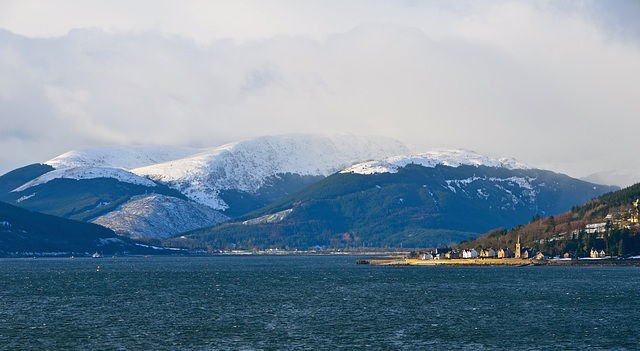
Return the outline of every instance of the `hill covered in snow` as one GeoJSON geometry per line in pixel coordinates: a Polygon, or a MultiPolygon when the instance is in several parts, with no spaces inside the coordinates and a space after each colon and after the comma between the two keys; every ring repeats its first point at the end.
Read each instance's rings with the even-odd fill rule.
{"type": "Polygon", "coordinates": [[[394,139],[378,137],[358,137],[350,135],[340,135],[331,137],[308,135],[288,135],[284,136],[268,136],[229,144],[181,159],[134,169],[130,172],[167,185],[180,191],[191,199],[215,209],[224,211],[230,208],[224,197],[231,192],[242,194],[246,197],[259,196],[269,188],[278,187],[272,183],[282,183],[283,175],[292,175],[296,178],[307,177],[310,182],[301,182],[303,186],[309,184],[358,162],[403,154],[409,152],[405,145],[394,139]]]}
{"type": "Polygon", "coordinates": [[[192,224],[207,225],[254,210],[316,182],[333,173],[358,162],[405,153],[409,150],[401,143],[393,139],[376,137],[296,135],[262,137],[215,147],[198,149],[166,146],[117,146],[71,151],[38,165],[26,166],[0,178],[0,185],[10,191],[0,195],[0,199],[27,209],[83,220],[94,220],[121,233],[131,230],[132,235],[149,234],[162,238],[183,230],[192,229],[192,224]],[[186,209],[193,217],[189,226],[189,215],[182,213],[178,215],[175,209],[186,209]],[[143,206],[150,206],[154,209],[145,212],[143,206]]]}
{"type": "Polygon", "coordinates": [[[131,145],[127,146],[110,146],[79,150],[73,150],[58,156],[43,163],[58,169],[77,167],[97,167],[131,169],[142,167],[187,157],[206,150],[204,149],[170,146],[146,145],[131,145]]]}

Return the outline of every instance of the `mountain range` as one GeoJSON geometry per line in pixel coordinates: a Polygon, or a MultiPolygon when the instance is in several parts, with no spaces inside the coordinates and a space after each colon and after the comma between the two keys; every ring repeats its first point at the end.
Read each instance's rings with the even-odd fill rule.
{"type": "Polygon", "coordinates": [[[453,244],[479,235],[497,227],[513,227],[526,222],[536,214],[545,215],[556,214],[616,188],[597,185],[545,170],[532,169],[512,159],[494,159],[466,151],[454,150],[395,157],[357,164],[259,210],[220,225],[195,230],[182,237],[205,241],[216,247],[229,248],[276,247],[347,247],[360,246],[383,247],[435,247],[453,244]]]}
{"type": "Polygon", "coordinates": [[[297,191],[357,162],[405,153],[409,150],[401,143],[393,139],[379,137],[288,135],[276,137],[262,137],[212,148],[201,149],[161,146],[116,146],[68,152],[43,163],[31,165],[12,171],[0,177],[0,200],[31,210],[73,219],[95,222],[113,229],[121,235],[163,238],[176,233],[217,223],[262,207],[286,195],[297,191]]]}
{"type": "Polygon", "coordinates": [[[615,188],[592,184],[548,171],[534,169],[512,159],[496,159],[461,150],[444,150],[412,155],[407,147],[397,140],[379,137],[288,135],[262,137],[211,148],[192,148],[161,146],[114,146],[68,152],[45,162],[16,169],[0,177],[0,200],[33,211],[100,224],[123,236],[165,239],[171,236],[197,238],[215,247],[244,246],[288,246],[292,247],[362,245],[432,245],[463,240],[495,227],[516,225],[537,213],[544,215],[558,213],[615,188]]]}

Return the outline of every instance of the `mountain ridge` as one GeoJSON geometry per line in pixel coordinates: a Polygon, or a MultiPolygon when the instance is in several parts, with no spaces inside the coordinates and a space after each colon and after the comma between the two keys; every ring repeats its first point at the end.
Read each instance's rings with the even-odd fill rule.
{"type": "Polygon", "coordinates": [[[423,247],[453,244],[499,226],[517,225],[537,213],[559,213],[578,203],[584,202],[614,188],[592,184],[548,171],[532,169],[515,169],[462,165],[455,167],[440,165],[430,167],[414,164],[408,164],[394,172],[363,174],[349,172],[340,172],[261,209],[214,227],[200,229],[182,234],[221,247],[257,247],[282,246],[305,248],[315,246],[339,247],[347,245],[423,247]],[[282,212],[279,221],[270,222],[258,220],[282,212]]]}

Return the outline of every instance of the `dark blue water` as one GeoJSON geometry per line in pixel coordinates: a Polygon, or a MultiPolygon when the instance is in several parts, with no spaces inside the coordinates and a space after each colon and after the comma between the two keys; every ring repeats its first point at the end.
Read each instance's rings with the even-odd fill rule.
{"type": "Polygon", "coordinates": [[[640,350],[640,268],[632,267],[385,267],[355,265],[356,257],[251,257],[56,259],[0,259],[0,349],[7,350],[333,350],[415,350],[422,349],[503,350],[512,349],[545,350],[640,350]]]}

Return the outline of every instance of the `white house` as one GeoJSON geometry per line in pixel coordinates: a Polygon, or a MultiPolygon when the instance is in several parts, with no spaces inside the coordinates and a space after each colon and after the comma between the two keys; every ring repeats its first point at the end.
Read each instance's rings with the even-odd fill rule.
{"type": "Polygon", "coordinates": [[[585,227],[585,232],[591,234],[598,233],[602,233],[606,231],[606,221],[601,223],[587,224],[585,227]]]}
{"type": "Polygon", "coordinates": [[[421,258],[423,259],[421,260],[431,260],[435,258],[433,257],[432,253],[427,252],[429,253],[424,253],[421,258]]]}
{"type": "Polygon", "coordinates": [[[464,250],[462,253],[462,257],[465,258],[477,258],[478,256],[478,252],[474,249],[470,249],[472,250],[464,250]]]}

